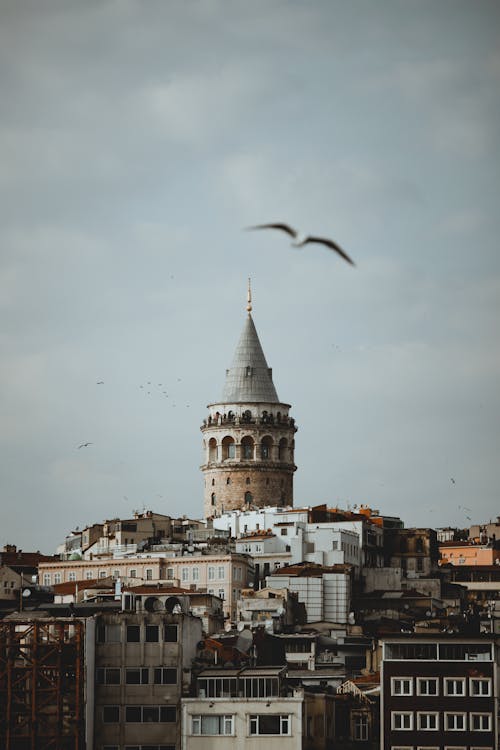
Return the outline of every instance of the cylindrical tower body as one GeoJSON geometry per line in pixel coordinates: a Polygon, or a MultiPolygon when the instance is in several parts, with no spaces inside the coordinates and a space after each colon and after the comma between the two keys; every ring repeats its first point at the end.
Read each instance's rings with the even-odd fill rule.
{"type": "Polygon", "coordinates": [[[214,517],[225,511],[237,509],[253,509],[270,505],[285,506],[293,505],[293,474],[296,469],[294,457],[296,425],[289,415],[290,405],[279,401],[272,379],[272,372],[266,362],[251,315],[249,311],[231,367],[226,372],[226,381],[222,399],[208,406],[209,413],[201,428],[203,435],[203,463],[201,467],[204,474],[204,513],[206,518],[214,517]]]}

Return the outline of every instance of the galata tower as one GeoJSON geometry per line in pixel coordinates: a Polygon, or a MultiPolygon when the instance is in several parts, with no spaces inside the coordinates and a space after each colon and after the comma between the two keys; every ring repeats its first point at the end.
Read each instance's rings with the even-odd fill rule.
{"type": "Polygon", "coordinates": [[[294,462],[294,435],[297,429],[293,418],[289,416],[290,405],[280,402],[272,378],[272,371],[267,364],[252,317],[251,291],[249,284],[248,293],[247,315],[231,366],[226,372],[225,384],[221,400],[208,405],[209,414],[202,424],[204,462],[201,467],[204,474],[204,514],[206,518],[214,517],[225,511],[237,509],[252,509],[268,506],[293,506],[293,474],[296,469],[294,462]]]}

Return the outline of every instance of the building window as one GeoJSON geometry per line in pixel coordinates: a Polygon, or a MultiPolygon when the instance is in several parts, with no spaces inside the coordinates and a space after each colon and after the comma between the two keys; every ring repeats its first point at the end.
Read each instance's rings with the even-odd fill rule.
{"type": "Polygon", "coordinates": [[[126,639],[128,643],[135,642],[140,642],[140,625],[128,625],[126,632],[126,639]]]}
{"type": "Polygon", "coordinates": [[[172,580],[174,577],[174,570],[172,567],[168,567],[170,568],[167,568],[167,580],[172,580]]]}
{"type": "Polygon", "coordinates": [[[465,678],[444,678],[444,694],[447,696],[465,696],[465,678]]]}
{"type": "Polygon", "coordinates": [[[469,691],[471,696],[491,696],[491,679],[485,678],[471,678],[469,682],[469,691]]]}
{"type": "Polygon", "coordinates": [[[93,571],[86,571],[85,575],[85,579],[88,580],[92,580],[93,578],[93,571]]]}
{"type": "Polygon", "coordinates": [[[417,678],[417,695],[422,696],[438,696],[438,678],[417,678]]]}
{"type": "Polygon", "coordinates": [[[413,730],[413,712],[391,712],[391,725],[393,730],[413,730]]]}
{"type": "Polygon", "coordinates": [[[282,536],[287,536],[288,534],[288,530],[285,526],[285,528],[281,528],[280,532],[282,536]]]}
{"type": "Polygon", "coordinates": [[[222,441],[222,460],[233,459],[235,458],[235,443],[233,438],[229,436],[225,436],[222,441]]]}
{"type": "Polygon", "coordinates": [[[189,568],[185,567],[184,566],[181,570],[181,577],[183,582],[185,582],[189,580],[189,568]]]}
{"type": "Polygon", "coordinates": [[[251,437],[245,436],[241,442],[242,454],[242,458],[248,460],[253,459],[254,453],[254,443],[251,437]]]}
{"type": "Polygon", "coordinates": [[[177,670],[174,668],[154,668],[154,684],[177,684],[177,670]]]}
{"type": "Polygon", "coordinates": [[[131,685],[136,685],[149,684],[149,668],[127,668],[126,671],[125,680],[126,684],[131,685]]]}
{"type": "Polygon", "coordinates": [[[231,483],[231,479],[232,478],[228,477],[226,479],[226,485],[230,485],[231,483]]]}
{"type": "Polygon", "coordinates": [[[145,640],[150,643],[159,641],[159,625],[146,625],[145,631],[145,640]]]}
{"type": "Polygon", "coordinates": [[[353,739],[356,741],[364,741],[368,740],[368,716],[365,714],[354,716],[353,725],[353,739]]]}
{"type": "Polygon", "coordinates": [[[98,574],[99,579],[103,579],[107,577],[107,572],[106,570],[102,570],[100,571],[99,572],[99,576],[98,574]]]}
{"type": "Polygon", "coordinates": [[[137,570],[135,569],[130,569],[129,572],[129,577],[134,578],[138,577],[137,576],[137,570]]]}
{"type": "Polygon", "coordinates": [[[221,589],[220,587],[218,595],[223,601],[225,597],[225,591],[222,587],[221,589]]]}
{"type": "Polygon", "coordinates": [[[197,567],[193,567],[192,570],[192,580],[195,581],[199,581],[199,568],[197,567]]]}
{"type": "Polygon", "coordinates": [[[218,569],[218,579],[220,580],[224,580],[225,576],[225,570],[224,566],[219,566],[218,569]]]}
{"type": "Polygon", "coordinates": [[[270,437],[264,437],[261,442],[261,459],[269,459],[271,455],[271,451],[272,441],[270,437]]]}
{"type": "Polygon", "coordinates": [[[72,571],[69,572],[68,580],[71,582],[77,581],[76,580],[76,572],[72,571]]]}
{"type": "Polygon", "coordinates": [[[234,735],[234,719],[233,715],[193,715],[191,718],[191,733],[194,735],[234,735]]]}
{"type": "Polygon", "coordinates": [[[244,501],[246,505],[250,505],[253,501],[253,496],[251,492],[247,491],[244,496],[244,501]]]}
{"type": "Polygon", "coordinates": [[[120,576],[120,572],[117,568],[116,570],[114,570],[112,575],[114,579],[118,579],[120,576]]]}
{"type": "Polygon", "coordinates": [[[164,642],[177,642],[177,625],[164,625],[164,642]]]}
{"type": "Polygon", "coordinates": [[[147,568],[145,572],[146,574],[146,580],[152,580],[153,578],[153,570],[149,568],[147,568]]]}
{"type": "Polygon", "coordinates": [[[209,566],[208,569],[208,580],[211,581],[215,580],[215,567],[211,566],[209,566]]]}
{"type": "Polygon", "coordinates": [[[470,731],[483,731],[487,732],[491,731],[491,714],[487,713],[470,713],[470,731]]]}
{"type": "Polygon", "coordinates": [[[165,706],[125,706],[125,721],[128,723],[163,723],[176,722],[176,706],[165,706]]]}
{"type": "Polygon", "coordinates": [[[418,730],[427,731],[437,731],[439,728],[439,712],[417,712],[417,726],[418,730]]]}
{"type": "Polygon", "coordinates": [[[391,694],[399,696],[411,696],[413,693],[413,682],[412,678],[400,678],[393,677],[391,680],[391,694]]]}
{"type": "Polygon", "coordinates": [[[96,684],[103,685],[120,685],[120,668],[96,668],[96,684]]]}
{"type": "Polygon", "coordinates": [[[213,493],[211,495],[211,505],[214,506],[216,505],[216,495],[217,494],[213,493]]]}
{"type": "Polygon", "coordinates": [[[44,573],[43,576],[43,585],[45,586],[49,586],[51,583],[51,574],[49,573],[44,573]]]}
{"type": "Polygon", "coordinates": [[[456,713],[446,712],[444,716],[445,728],[446,731],[466,731],[466,713],[456,713]]]}
{"type": "Polygon", "coordinates": [[[109,724],[110,723],[118,723],[120,720],[120,706],[103,706],[103,723],[109,724]]]}
{"type": "Polygon", "coordinates": [[[289,715],[276,715],[262,714],[260,715],[250,715],[249,722],[250,735],[290,735],[290,719],[289,715]]]}
{"type": "Polygon", "coordinates": [[[97,625],[97,642],[102,643],[119,643],[121,640],[121,628],[119,624],[109,625],[105,625],[101,623],[97,625]]]}

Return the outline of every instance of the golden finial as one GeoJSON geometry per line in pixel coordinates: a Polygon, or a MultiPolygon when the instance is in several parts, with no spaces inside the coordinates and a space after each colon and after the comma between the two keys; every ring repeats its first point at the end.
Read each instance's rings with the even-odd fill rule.
{"type": "Polygon", "coordinates": [[[251,313],[252,309],[251,287],[251,280],[252,279],[248,278],[248,282],[247,303],[247,308],[246,308],[249,314],[251,313]]]}

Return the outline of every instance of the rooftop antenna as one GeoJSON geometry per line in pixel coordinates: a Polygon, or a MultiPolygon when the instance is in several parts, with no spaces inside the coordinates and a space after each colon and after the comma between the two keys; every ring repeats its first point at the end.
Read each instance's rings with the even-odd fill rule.
{"type": "Polygon", "coordinates": [[[251,286],[251,280],[249,276],[248,281],[247,302],[247,306],[246,308],[249,315],[251,314],[252,308],[251,286]]]}

